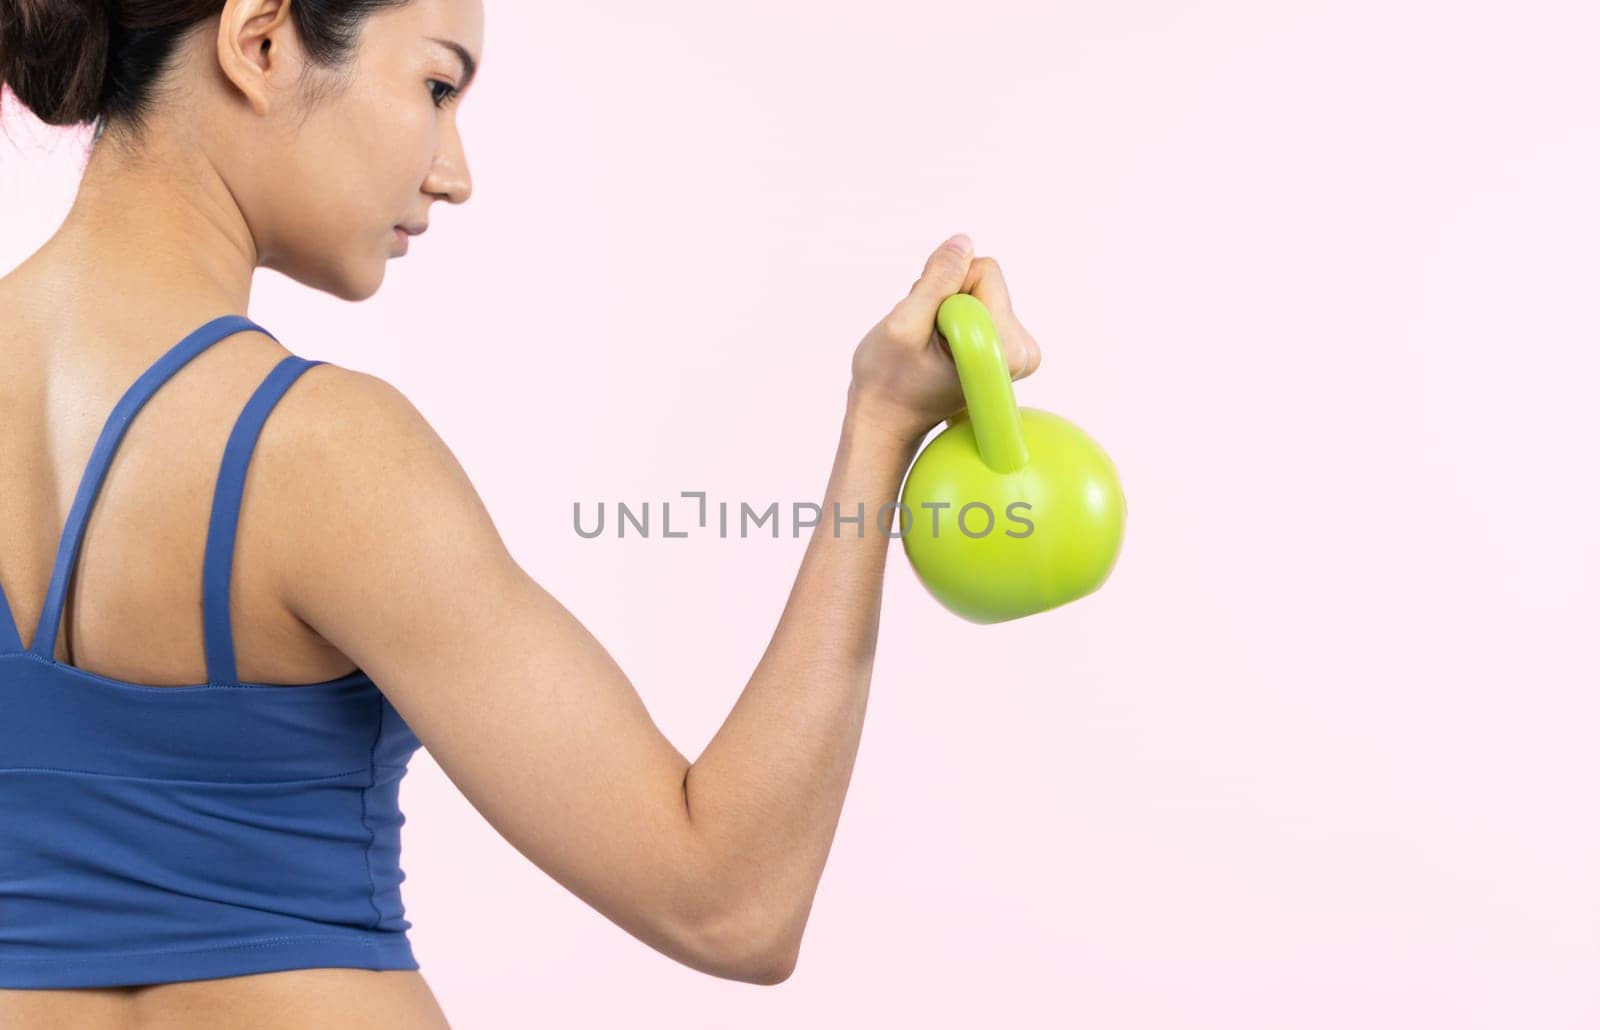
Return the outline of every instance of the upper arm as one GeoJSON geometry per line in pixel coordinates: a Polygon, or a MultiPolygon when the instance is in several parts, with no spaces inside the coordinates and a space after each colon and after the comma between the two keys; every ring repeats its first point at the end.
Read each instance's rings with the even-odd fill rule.
{"type": "Polygon", "coordinates": [[[512,559],[482,502],[455,457],[403,394],[379,378],[329,365],[284,398],[279,418],[282,461],[271,481],[285,519],[279,586],[290,610],[373,679],[454,784],[514,847],[563,886],[640,940],[694,967],[729,976],[733,970],[708,968],[735,960],[726,945],[743,914],[721,911],[690,821],[682,786],[689,763],[658,730],[627,676],[586,628],[512,559]]]}

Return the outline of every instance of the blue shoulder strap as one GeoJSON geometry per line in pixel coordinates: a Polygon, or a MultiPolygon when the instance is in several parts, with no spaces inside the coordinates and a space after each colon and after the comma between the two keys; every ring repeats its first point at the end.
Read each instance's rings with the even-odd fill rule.
{"type": "Polygon", "coordinates": [[[292,383],[309,368],[325,362],[289,355],[280,360],[262,381],[244,407],[227,441],[216,484],[204,555],[202,615],[209,683],[218,686],[238,686],[230,610],[232,570],[236,535],[248,464],[267,416],[292,383]]]}
{"type": "Polygon", "coordinates": [[[3,584],[0,584],[0,654],[22,651],[23,647],[15,622],[14,617],[4,592],[3,584]]]}
{"type": "MultiPolygon", "coordinates": [[[[245,316],[225,315],[208,321],[176,343],[130,386],[115,406],[100,433],[79,486],[58,546],[49,587],[29,652],[52,661],[67,590],[88,519],[110,463],[132,420],[153,394],[179,370],[208,347],[226,337],[246,330],[272,335],[245,316]]],[[[16,635],[13,622],[11,635],[16,635]]]]}

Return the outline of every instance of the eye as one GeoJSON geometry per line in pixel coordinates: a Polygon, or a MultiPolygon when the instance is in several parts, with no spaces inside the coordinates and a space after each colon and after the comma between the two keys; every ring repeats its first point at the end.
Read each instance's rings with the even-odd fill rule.
{"type": "Polygon", "coordinates": [[[442,108],[452,101],[459,93],[451,84],[438,80],[429,79],[428,86],[433,98],[434,106],[442,108]]]}

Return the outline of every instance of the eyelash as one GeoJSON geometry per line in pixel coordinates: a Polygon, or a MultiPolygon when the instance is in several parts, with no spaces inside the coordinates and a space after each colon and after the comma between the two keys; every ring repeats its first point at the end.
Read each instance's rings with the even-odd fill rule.
{"type": "Polygon", "coordinates": [[[459,95],[459,91],[453,86],[443,81],[430,79],[428,82],[435,106],[441,108],[445,107],[459,95]],[[442,86],[446,92],[441,96],[431,87],[442,86]]]}

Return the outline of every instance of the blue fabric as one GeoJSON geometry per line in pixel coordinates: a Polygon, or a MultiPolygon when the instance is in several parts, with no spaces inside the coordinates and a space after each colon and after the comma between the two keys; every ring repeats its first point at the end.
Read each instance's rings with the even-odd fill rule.
{"type": "Polygon", "coordinates": [[[2,584],[0,584],[0,653],[6,653],[16,651],[21,651],[23,647],[12,617],[2,584]]]}
{"type": "Polygon", "coordinates": [[[54,660],[63,606],[87,520],[116,450],[132,419],[158,388],[203,349],[236,332],[263,330],[244,316],[212,319],[177,343],[127,390],[101,432],[67,518],[33,644],[25,648],[4,591],[0,588],[0,988],[117,987],[312,967],[416,969],[401,897],[399,784],[420,741],[363,671],[315,684],[273,685],[237,681],[229,602],[234,543],[248,464],[266,417],[297,377],[319,362],[288,355],[271,370],[242,410],[223,452],[208,531],[201,590],[208,682],[176,687],[143,685],[104,677],[54,660]]]}

